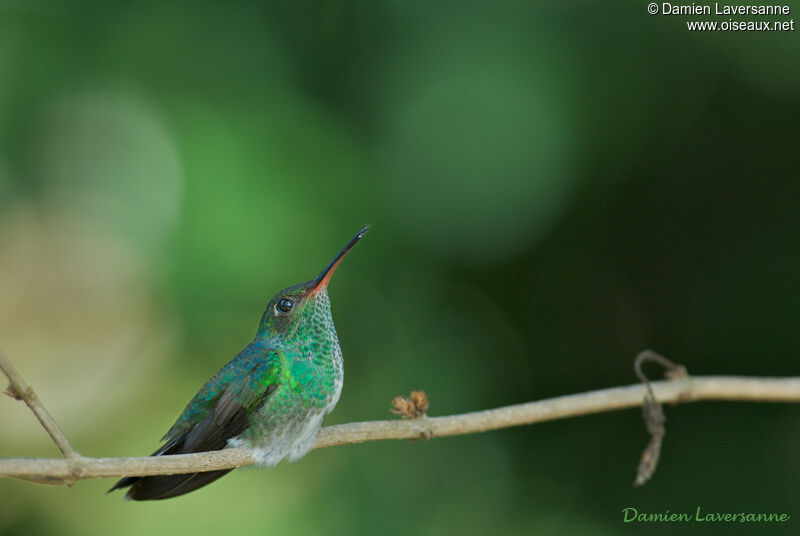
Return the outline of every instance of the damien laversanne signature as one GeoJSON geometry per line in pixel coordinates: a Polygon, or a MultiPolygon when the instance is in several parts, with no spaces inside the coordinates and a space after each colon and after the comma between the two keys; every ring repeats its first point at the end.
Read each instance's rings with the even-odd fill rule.
{"type": "Polygon", "coordinates": [[[754,522],[787,522],[791,517],[789,513],[745,512],[704,512],[699,505],[693,513],[681,513],[668,511],[662,512],[639,512],[635,507],[627,507],[622,509],[624,523],[635,522],[739,522],[743,523],[754,522]]]}

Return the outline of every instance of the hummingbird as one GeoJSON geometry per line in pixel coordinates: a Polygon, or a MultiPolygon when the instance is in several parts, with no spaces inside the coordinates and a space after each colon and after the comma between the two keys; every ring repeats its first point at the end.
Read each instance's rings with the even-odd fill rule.
{"type": "MultiPolygon", "coordinates": [[[[332,411],[340,398],[343,382],[343,358],[332,317],[327,287],[334,272],[344,257],[369,229],[367,225],[355,235],[318,276],[310,281],[292,286],[280,291],[269,301],[263,314],[254,340],[212,377],[191,400],[163,438],[164,445],[151,455],[156,456],[220,450],[229,446],[248,448],[258,465],[272,467],[285,458],[294,462],[310,451],[325,415],[332,411]]],[[[186,474],[122,478],[108,492],[127,487],[126,500],[158,500],[182,495],[207,485],[231,471],[227,469],[186,474]]]]}

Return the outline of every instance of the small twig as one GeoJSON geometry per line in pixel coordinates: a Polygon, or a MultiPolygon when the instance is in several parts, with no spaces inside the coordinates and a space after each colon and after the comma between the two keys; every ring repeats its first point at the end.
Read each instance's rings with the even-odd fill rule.
{"type": "Polygon", "coordinates": [[[666,419],[661,405],[655,397],[650,381],[643,372],[641,367],[644,362],[649,361],[656,362],[665,368],[667,377],[674,380],[684,377],[688,377],[688,373],[685,367],[674,363],[668,359],[650,350],[645,350],[637,355],[634,365],[634,369],[637,376],[644,383],[646,390],[642,406],[643,415],[651,440],[643,452],[638,469],[634,485],[641,486],[651,479],[656,469],[659,460],[665,432],[665,423],[666,419]]]}
{"type": "Polygon", "coordinates": [[[35,415],[65,458],[77,459],[82,456],[74,449],[56,422],[47,411],[31,386],[27,385],[4,354],[0,350],[0,368],[9,380],[9,384],[6,393],[13,398],[24,401],[35,415]]]}

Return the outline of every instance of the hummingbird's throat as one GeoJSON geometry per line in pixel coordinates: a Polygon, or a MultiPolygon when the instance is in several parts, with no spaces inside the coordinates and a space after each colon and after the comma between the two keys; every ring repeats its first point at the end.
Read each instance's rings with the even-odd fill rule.
{"type": "Polygon", "coordinates": [[[323,356],[329,354],[336,343],[337,339],[330,308],[330,303],[327,290],[323,288],[312,296],[307,297],[308,301],[288,339],[284,341],[284,347],[296,355],[298,359],[309,359],[309,357],[323,356]]]}

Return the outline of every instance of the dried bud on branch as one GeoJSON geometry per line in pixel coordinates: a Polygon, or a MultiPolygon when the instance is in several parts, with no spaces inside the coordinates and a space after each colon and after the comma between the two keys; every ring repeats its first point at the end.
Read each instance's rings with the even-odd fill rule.
{"type": "Polygon", "coordinates": [[[409,398],[403,395],[396,396],[391,402],[392,406],[391,411],[405,419],[424,417],[429,407],[429,401],[427,395],[424,391],[411,391],[409,398]]]}

